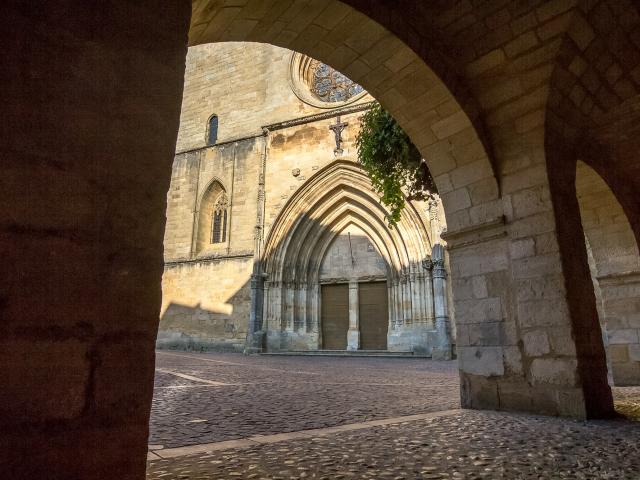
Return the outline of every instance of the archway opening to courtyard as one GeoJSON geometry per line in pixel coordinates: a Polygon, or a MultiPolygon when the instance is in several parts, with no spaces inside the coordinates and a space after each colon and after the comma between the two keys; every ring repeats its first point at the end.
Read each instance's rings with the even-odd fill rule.
{"type": "Polygon", "coordinates": [[[363,87],[327,65],[305,55],[269,45],[247,42],[229,42],[192,47],[188,55],[181,125],[168,195],[163,302],[158,338],[158,364],[150,439],[153,456],[168,455],[172,449],[232,438],[312,427],[459,407],[459,383],[454,362],[437,363],[453,358],[456,332],[451,328],[449,264],[441,235],[446,227],[444,210],[437,194],[428,200],[408,200],[397,224],[389,225],[389,213],[357,159],[356,140],[362,117],[375,100],[363,87]],[[224,354],[194,356],[194,350],[274,354],[250,359],[224,354]],[[217,114],[218,141],[210,146],[206,129],[212,110],[217,114]],[[310,403],[316,406],[299,412],[282,398],[297,390],[301,406],[310,403]],[[256,408],[248,393],[258,388],[266,411],[256,408]],[[295,372],[275,381],[271,372],[285,372],[299,362],[295,372]],[[247,405],[231,416],[223,402],[247,405]],[[407,393],[407,388],[421,368],[426,376],[407,393]],[[293,361],[279,366],[277,354],[295,354],[293,361]],[[314,384],[314,399],[298,389],[314,384]],[[248,365],[259,373],[258,378],[246,378],[248,365]],[[432,366],[422,363],[427,356],[437,361],[432,366]],[[379,363],[400,358],[408,363],[379,363]],[[227,232],[223,242],[218,241],[218,231],[227,232]],[[341,372],[331,360],[343,360],[341,372]]]}
{"type": "Polygon", "coordinates": [[[359,325],[359,300],[365,310],[380,310],[365,297],[385,282],[387,297],[373,296],[386,305],[378,323],[386,323],[385,336],[385,350],[409,354],[432,355],[435,343],[441,342],[434,356],[450,359],[453,354],[449,310],[451,294],[445,271],[446,255],[440,235],[446,228],[441,200],[436,194],[428,201],[409,200],[397,225],[389,225],[389,214],[357,160],[356,143],[362,116],[375,100],[363,87],[329,66],[307,56],[265,44],[228,42],[193,47],[189,53],[181,124],[168,199],[162,317],[158,345],[162,347],[205,349],[209,348],[257,352],[324,349],[321,284],[338,283],[350,292],[350,307],[341,314],[341,324],[352,324],[349,343],[346,332],[337,344],[349,344],[349,350],[368,350],[366,338],[361,346],[357,333],[368,324],[359,325]],[[217,112],[219,141],[210,146],[206,132],[211,110],[217,112]],[[339,268],[332,259],[339,256],[344,265],[339,268]],[[363,283],[363,297],[358,297],[358,285],[363,283]],[[370,262],[385,264],[380,269],[370,262]]]}
{"type": "MultiPolygon", "coordinates": [[[[245,279],[241,288],[234,288],[230,295],[223,292],[215,278],[226,279],[228,274],[215,271],[213,281],[202,275],[197,281],[204,285],[204,296],[216,295],[221,298],[212,302],[166,303],[160,328],[165,347],[205,350],[211,346],[187,335],[174,336],[167,327],[177,317],[190,316],[198,325],[219,324],[208,333],[239,341],[240,349],[283,351],[316,349],[359,350],[367,343],[357,317],[349,318],[350,306],[363,311],[363,305],[353,298],[348,275],[325,275],[334,256],[360,265],[362,259],[353,257],[354,245],[362,244],[365,251],[370,251],[368,281],[358,284],[362,298],[371,284],[384,286],[387,311],[385,341],[365,350],[388,350],[394,341],[399,350],[433,355],[433,341],[422,352],[410,343],[418,336],[439,336],[433,304],[433,286],[420,284],[427,281],[424,272],[433,268],[434,242],[446,244],[437,228],[415,229],[417,223],[430,223],[429,214],[444,217],[444,211],[430,212],[427,204],[421,213],[409,206],[399,226],[390,230],[386,224],[385,213],[363,173],[354,162],[353,137],[346,134],[334,145],[333,130],[340,122],[349,123],[352,115],[363,111],[359,104],[339,103],[343,119],[328,114],[304,115],[265,125],[264,120],[252,137],[227,133],[240,121],[232,115],[251,117],[234,102],[228,107],[217,105],[221,142],[200,147],[208,111],[198,112],[187,103],[187,120],[200,119],[189,123],[176,159],[180,180],[192,176],[196,194],[181,214],[195,219],[188,231],[200,242],[203,234],[212,238],[213,216],[220,192],[228,192],[229,223],[236,226],[229,235],[254,253],[241,259],[245,279]],[[328,162],[305,165],[295,150],[322,137],[328,162]],[[248,197],[256,201],[249,206],[261,222],[235,223],[241,209],[234,210],[234,202],[244,206],[248,197]],[[334,314],[327,307],[343,308],[342,325],[326,328],[322,313],[334,314]],[[264,184],[276,180],[277,209],[265,208],[265,197],[270,195],[264,184]],[[421,279],[404,293],[398,281],[405,273],[421,279]],[[285,167],[267,172],[266,163],[281,161],[285,167]],[[229,320],[233,313],[244,320],[245,328],[229,320]],[[406,298],[410,309],[423,310],[405,315],[406,298]],[[212,163],[218,162],[222,170],[217,172],[212,163]],[[252,184],[238,178],[247,177],[248,171],[252,184]],[[206,205],[210,196],[209,211],[198,205],[206,205]],[[204,210],[206,221],[198,220],[204,210]],[[322,305],[330,297],[331,305],[322,305]]],[[[465,322],[460,325],[466,365],[472,375],[495,375],[503,358],[494,358],[489,369],[482,362],[479,346],[495,347],[506,339],[499,323],[502,311],[493,311],[489,301],[478,310],[474,306],[487,297],[492,284],[500,288],[497,274],[482,280],[467,273],[478,257],[469,257],[461,262],[461,277],[452,279],[457,286],[465,322]],[[485,333],[486,323],[494,332],[485,333]]],[[[436,162],[458,148],[471,150],[472,159],[484,151],[481,143],[466,127],[431,151],[436,162]]],[[[213,245],[211,249],[196,247],[187,238],[185,263],[215,264],[227,261],[231,244],[213,245]]],[[[200,46],[198,75],[206,74],[204,59],[215,55],[216,48],[229,56],[229,48],[264,50],[271,46],[233,42],[200,46]]],[[[449,173],[439,176],[444,187],[443,198],[452,204],[453,214],[460,213],[454,202],[473,207],[460,192],[455,192],[449,173]]],[[[527,353],[545,356],[557,348],[553,339],[540,340],[538,330],[527,331],[527,339],[538,346],[528,348],[527,353]]],[[[469,236],[464,229],[444,233],[452,242],[453,250],[464,250],[469,236]]],[[[288,72],[297,72],[313,59],[304,55],[287,53],[288,72]]],[[[505,221],[497,217],[483,226],[499,238],[505,221]]],[[[175,286],[180,271],[192,275],[174,258],[168,274],[175,286]]],[[[258,77],[262,57],[253,53],[251,71],[258,77]]],[[[269,95],[268,91],[245,92],[238,81],[230,82],[240,94],[269,95]]],[[[296,96],[304,102],[305,93],[292,78],[288,79],[296,96]]],[[[493,191],[494,184],[481,179],[471,187],[493,191]]],[[[221,342],[213,348],[238,348],[230,342],[221,342]]],[[[197,426],[204,432],[207,419],[196,418],[197,426]]],[[[169,190],[169,203],[179,195],[178,190],[169,190]]],[[[178,181],[180,190],[193,190],[178,181]]],[[[236,270],[229,261],[226,272],[236,270]]],[[[533,396],[522,404],[532,406],[533,396]]],[[[467,395],[477,395],[469,385],[467,395]]],[[[443,349],[451,355],[451,343],[443,349]]],[[[223,75],[213,80],[224,84],[223,75]]],[[[217,358],[212,362],[234,362],[217,358]]],[[[443,250],[437,254],[445,261],[443,250]]],[[[270,79],[272,89],[277,79],[270,79]]]]}
{"type": "Polygon", "coordinates": [[[577,161],[576,190],[589,258],[589,264],[596,297],[599,317],[606,348],[610,383],[616,386],[627,386],[640,385],[640,347],[638,335],[640,330],[640,319],[637,314],[640,300],[640,257],[636,240],[624,210],[606,183],[593,169],[583,162],[577,161]]]}
{"type": "MultiPolygon", "coordinates": [[[[490,157],[485,146],[491,143],[486,131],[506,123],[520,106],[533,108],[514,129],[523,133],[520,145],[499,137],[500,154],[516,156],[524,144],[538,153],[525,159],[530,163],[545,158],[545,128],[539,120],[544,114],[535,110],[540,99],[546,103],[545,91],[535,85],[519,88],[531,94],[513,107],[496,108],[486,123],[477,112],[503,104],[514,91],[486,91],[478,103],[458,81],[460,73],[449,69],[437,44],[411,49],[398,36],[343,2],[320,4],[301,15],[303,28],[291,28],[288,20],[302,11],[287,9],[283,22],[274,27],[272,20],[284,12],[283,7],[269,4],[258,15],[247,8],[223,9],[224,15],[202,2],[195,6],[190,35],[191,45],[226,40],[263,42],[295,50],[330,65],[364,87],[398,120],[425,157],[441,194],[449,231],[445,237],[449,248],[458,338],[457,343],[461,373],[463,406],[479,408],[513,408],[565,415],[608,416],[613,414],[612,400],[606,377],[606,362],[598,324],[584,320],[572,303],[574,283],[562,280],[563,274],[572,274],[572,262],[586,265],[586,258],[559,259],[554,230],[537,231],[542,223],[546,229],[553,214],[550,202],[541,201],[550,189],[545,182],[535,186],[529,183],[540,178],[539,165],[533,177],[523,171],[511,176],[508,167],[502,182],[496,181],[496,159],[490,157]],[[554,297],[539,295],[537,285],[551,282],[559,287],[554,297]],[[548,352],[539,350],[539,344],[549,344],[548,352]],[[576,398],[576,403],[558,399],[576,398]]],[[[500,54],[466,71],[466,77],[480,77],[502,62],[500,54]]]]}

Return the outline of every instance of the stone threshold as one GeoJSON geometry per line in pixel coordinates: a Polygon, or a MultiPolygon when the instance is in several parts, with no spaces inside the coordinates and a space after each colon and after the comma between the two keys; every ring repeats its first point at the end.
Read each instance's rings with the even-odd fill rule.
{"type": "Polygon", "coordinates": [[[430,419],[459,414],[461,409],[449,410],[391,418],[317,429],[313,429],[269,435],[257,435],[246,438],[180,447],[163,449],[157,449],[152,446],[148,453],[147,460],[167,459],[197,454],[204,454],[216,451],[250,448],[256,446],[275,443],[297,439],[310,439],[316,437],[366,429],[376,427],[430,419]]]}
{"type": "Polygon", "coordinates": [[[396,358],[421,358],[419,359],[432,358],[428,355],[422,355],[409,351],[404,351],[396,352],[381,350],[356,350],[352,351],[346,350],[311,350],[307,351],[289,351],[267,352],[261,352],[260,355],[271,356],[318,356],[341,357],[373,357],[396,358]]]}

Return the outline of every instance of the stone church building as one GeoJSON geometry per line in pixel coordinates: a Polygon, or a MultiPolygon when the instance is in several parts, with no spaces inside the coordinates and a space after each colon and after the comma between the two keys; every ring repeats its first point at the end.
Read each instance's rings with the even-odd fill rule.
{"type": "Polygon", "coordinates": [[[374,100],[361,86],[326,65],[307,56],[265,44],[231,43],[193,47],[188,53],[180,127],[168,198],[162,311],[157,345],[164,348],[282,351],[301,350],[385,350],[448,358],[452,355],[453,336],[447,276],[447,259],[440,235],[446,228],[440,201],[408,202],[399,222],[391,228],[385,218],[387,212],[357,162],[356,139],[362,115],[374,100]]]}

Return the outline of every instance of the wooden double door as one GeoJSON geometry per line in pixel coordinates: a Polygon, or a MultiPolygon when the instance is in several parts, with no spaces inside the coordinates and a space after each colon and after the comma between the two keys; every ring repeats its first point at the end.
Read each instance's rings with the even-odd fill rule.
{"type": "MultiPolygon", "coordinates": [[[[368,282],[358,284],[358,304],[360,336],[360,350],[387,350],[388,318],[388,298],[386,282],[368,282]]],[[[330,350],[347,350],[347,334],[349,327],[349,284],[336,284],[334,285],[323,285],[321,289],[321,318],[323,349],[330,350]]]]}
{"type": "Polygon", "coordinates": [[[360,347],[363,350],[387,350],[388,320],[388,291],[386,282],[369,282],[359,284],[358,298],[359,302],[360,347]]]}

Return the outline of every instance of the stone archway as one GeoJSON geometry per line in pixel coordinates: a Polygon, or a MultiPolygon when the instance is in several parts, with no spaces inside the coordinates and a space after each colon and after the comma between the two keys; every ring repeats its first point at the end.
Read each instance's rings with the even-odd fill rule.
{"type": "MultiPolygon", "coordinates": [[[[388,345],[391,350],[410,350],[450,359],[451,343],[448,334],[449,326],[446,319],[436,325],[434,313],[434,297],[430,271],[427,266],[431,259],[432,243],[423,220],[413,206],[408,205],[395,228],[390,228],[386,222],[386,213],[364,172],[352,161],[341,160],[333,163],[316,174],[289,200],[273,225],[266,243],[262,270],[266,279],[264,287],[264,312],[263,329],[267,336],[268,349],[319,349],[320,317],[320,268],[327,251],[340,233],[350,225],[357,226],[373,244],[385,261],[389,303],[389,326],[388,345]]],[[[357,285],[357,277],[344,279],[357,285]]],[[[357,349],[359,345],[356,340],[349,348],[357,349]]]]}
{"type": "Polygon", "coordinates": [[[582,224],[588,249],[590,269],[596,295],[598,314],[604,335],[607,340],[608,362],[612,383],[617,386],[634,385],[640,384],[640,323],[637,312],[639,300],[638,290],[640,283],[640,257],[636,240],[627,218],[620,204],[602,178],[590,167],[583,162],[577,162],[576,187],[582,224]]]}
{"type": "Polygon", "coordinates": [[[637,98],[640,91],[634,70],[640,50],[637,44],[629,40],[640,24],[637,4],[610,0],[595,2],[580,1],[568,3],[564,8],[570,12],[561,20],[565,25],[552,47],[558,52],[551,65],[548,89],[545,95],[544,120],[544,139],[545,159],[549,181],[549,199],[555,211],[555,222],[564,277],[564,286],[577,358],[577,372],[586,395],[587,410],[595,416],[611,415],[611,396],[606,377],[605,349],[601,339],[594,286],[590,280],[588,258],[580,216],[580,206],[576,194],[576,162],[580,159],[595,169],[612,189],[626,213],[632,228],[638,239],[637,164],[634,160],[638,147],[633,124],[637,122],[637,98]]]}
{"type": "MultiPolygon", "coordinates": [[[[608,416],[613,410],[611,395],[606,382],[606,364],[596,322],[585,321],[586,316],[573,304],[573,290],[560,287],[553,298],[519,291],[537,290],[534,285],[547,283],[562,284],[563,273],[576,274],[555,247],[556,232],[564,236],[563,224],[552,225],[555,220],[544,163],[553,164],[552,154],[545,158],[544,106],[549,94],[542,84],[551,74],[548,65],[531,75],[530,66],[548,62],[559,49],[554,36],[545,37],[539,53],[528,52],[539,43],[514,40],[466,65],[465,76],[479,100],[475,102],[456,74],[432,56],[426,55],[438,68],[438,74],[397,36],[344,2],[262,2],[262,10],[251,3],[234,6],[223,6],[204,0],[195,3],[190,36],[190,45],[230,40],[264,42],[295,50],[329,64],[363,86],[393,114],[425,156],[441,195],[449,229],[445,238],[449,248],[453,280],[453,291],[460,342],[458,347],[464,406],[478,408],[520,409],[581,416],[608,416]],[[578,354],[572,349],[575,330],[580,326],[585,337],[579,340],[578,354]],[[468,284],[486,285],[477,294],[468,294],[468,284]],[[495,85],[490,78],[496,71],[508,78],[495,85]],[[487,134],[477,114],[477,109],[485,111],[487,134]],[[484,145],[493,142],[495,158],[490,157],[484,145]],[[576,402],[564,402],[560,396],[575,398],[576,402]],[[502,174],[498,183],[496,169],[502,174]]],[[[553,21],[556,11],[540,12],[540,24],[553,21]]],[[[432,47],[443,55],[436,41],[432,47]]],[[[572,9],[563,7],[558,14],[572,9]]]]}
{"type": "Polygon", "coordinates": [[[268,43],[302,53],[326,63],[361,85],[387,109],[403,127],[426,158],[439,190],[442,194],[449,230],[454,231],[493,220],[502,214],[497,183],[491,162],[476,128],[466,111],[474,111],[473,102],[463,108],[448,86],[423,60],[396,36],[379,24],[342,1],[332,0],[317,2],[296,1],[285,3],[270,0],[262,2],[259,9],[252,1],[242,6],[221,6],[209,0],[195,1],[189,38],[190,46],[223,41],[240,41],[268,43]],[[471,207],[475,214],[468,215],[471,207]]]}

